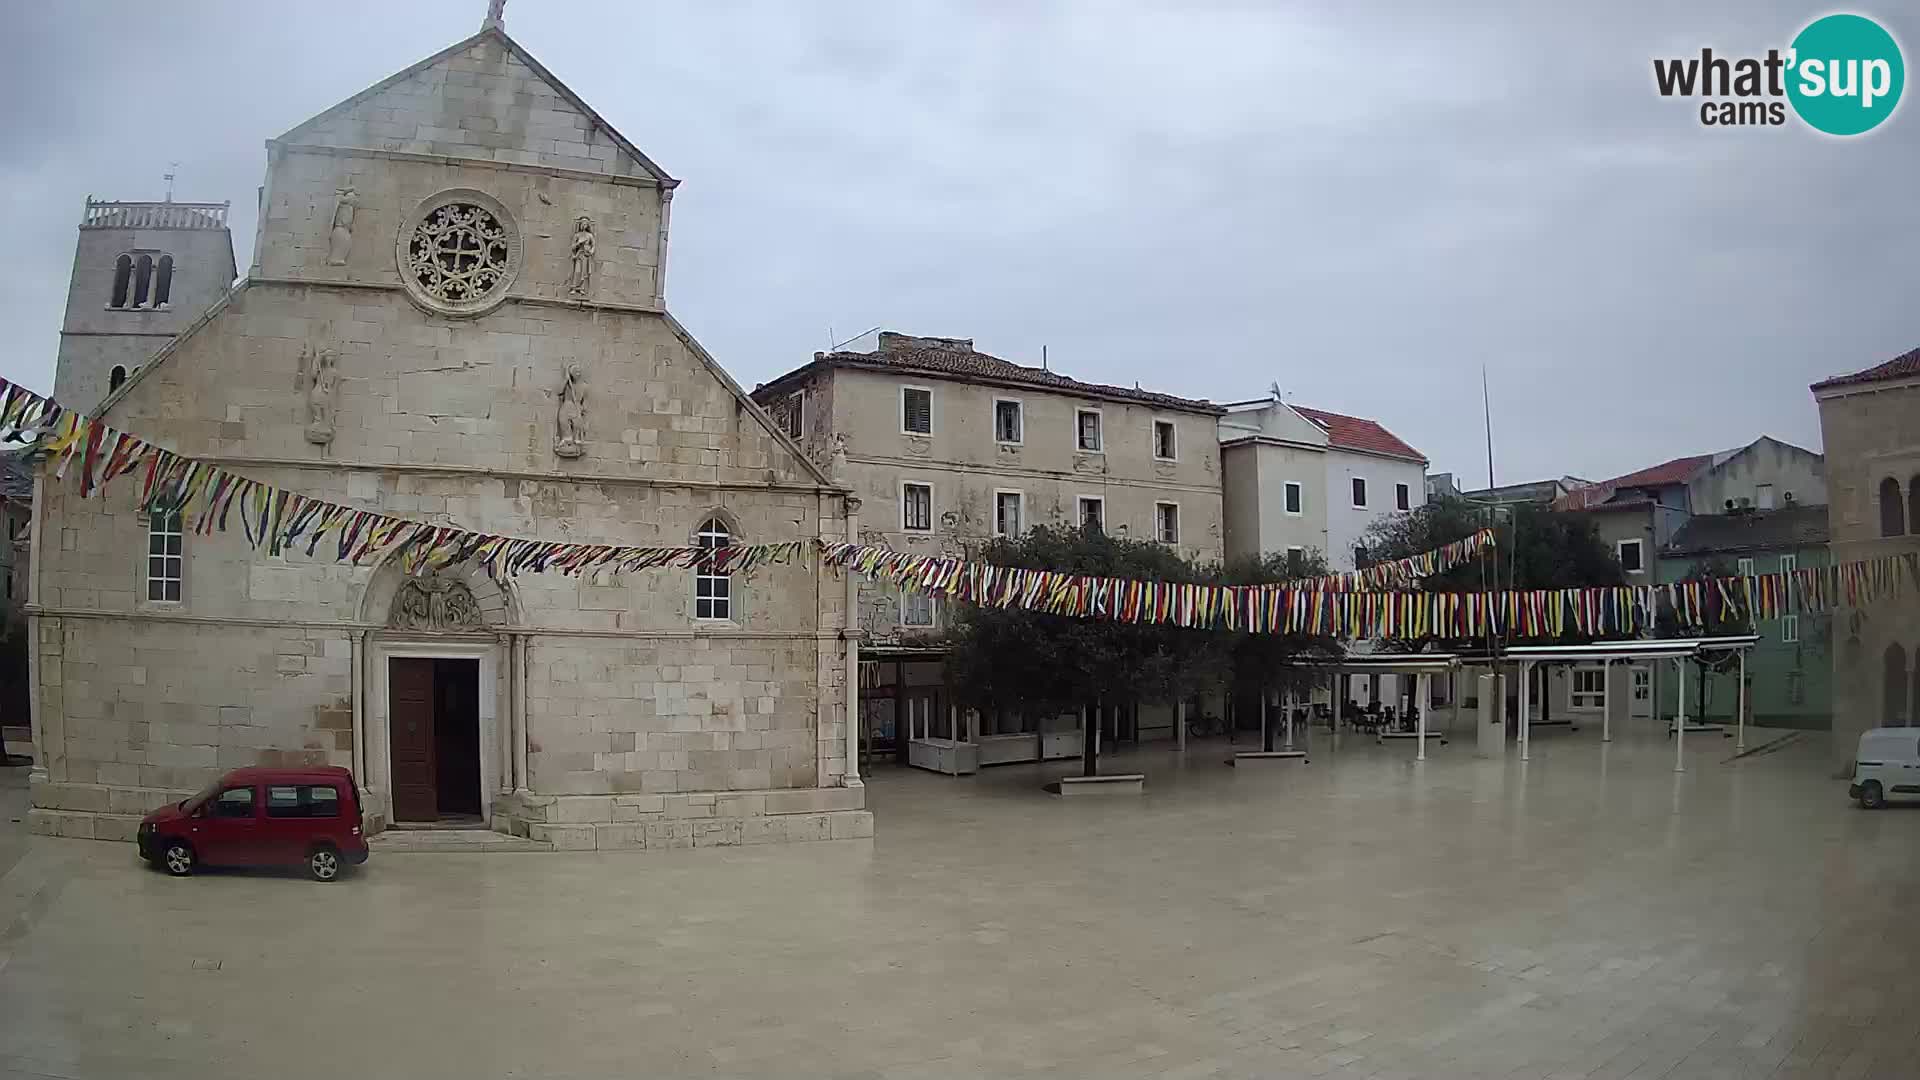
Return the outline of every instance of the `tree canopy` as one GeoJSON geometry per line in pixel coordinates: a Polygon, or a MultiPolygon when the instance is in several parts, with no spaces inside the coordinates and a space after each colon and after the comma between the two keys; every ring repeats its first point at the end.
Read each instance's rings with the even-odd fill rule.
{"type": "MultiPolygon", "coordinates": [[[[1297,635],[1257,635],[1075,618],[1020,610],[954,605],[949,637],[948,670],[963,702],[974,706],[1066,711],[1094,701],[1163,703],[1183,699],[1229,679],[1244,689],[1277,688],[1306,681],[1292,664],[1338,656],[1335,640],[1297,635]]],[[[1040,526],[1019,537],[993,540],[976,557],[999,565],[1171,582],[1248,584],[1279,581],[1325,573],[1325,563],[1316,553],[1304,557],[1279,554],[1222,565],[1193,564],[1164,544],[1112,537],[1097,531],[1040,526]]]]}
{"type": "Polygon", "coordinates": [[[1416,555],[1463,538],[1484,527],[1494,528],[1496,544],[1476,559],[1422,582],[1427,591],[1525,590],[1625,585],[1625,571],[1587,514],[1554,511],[1543,505],[1522,504],[1502,509],[1497,518],[1489,508],[1455,496],[1441,496],[1415,509],[1379,520],[1368,530],[1365,547],[1369,558],[1375,562],[1416,555]]]}

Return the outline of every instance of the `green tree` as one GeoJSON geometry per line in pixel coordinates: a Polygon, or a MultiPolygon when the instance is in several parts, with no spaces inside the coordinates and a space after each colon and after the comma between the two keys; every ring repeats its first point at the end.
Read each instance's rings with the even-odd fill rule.
{"type": "MultiPolygon", "coordinates": [[[[1525,504],[1501,509],[1497,517],[1490,509],[1460,497],[1439,497],[1418,508],[1379,520],[1367,532],[1365,549],[1371,563],[1422,554],[1468,536],[1482,527],[1494,528],[1496,545],[1463,565],[1424,580],[1420,586],[1428,591],[1461,592],[1614,586],[1626,584],[1625,571],[1586,513],[1556,512],[1545,506],[1525,504]]],[[[1472,647],[1472,641],[1447,642],[1450,647],[1472,647]]],[[[1425,643],[1424,639],[1403,644],[1413,648],[1425,643]]],[[[1561,641],[1585,640],[1570,634],[1561,641]]]]}
{"type": "MultiPolygon", "coordinates": [[[[978,708],[1017,708],[1030,714],[1051,715],[1088,706],[1173,702],[1219,681],[1224,657],[1217,635],[1180,628],[1061,616],[1023,610],[957,605],[949,638],[948,670],[962,703],[978,708]]],[[[1111,537],[1096,530],[1038,527],[1017,538],[995,539],[971,556],[998,565],[1134,579],[1186,582],[1204,582],[1210,575],[1162,544],[1111,537]]],[[[1085,775],[1097,774],[1097,744],[1091,724],[1082,745],[1085,775]]]]}

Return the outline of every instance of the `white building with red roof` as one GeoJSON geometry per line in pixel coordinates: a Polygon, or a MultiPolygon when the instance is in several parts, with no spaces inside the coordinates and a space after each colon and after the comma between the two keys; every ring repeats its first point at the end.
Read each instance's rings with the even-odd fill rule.
{"type": "Polygon", "coordinates": [[[1284,552],[1323,552],[1331,569],[1354,569],[1368,528],[1383,517],[1424,504],[1428,458],[1376,421],[1265,398],[1231,404],[1219,423],[1225,520],[1224,547],[1229,558],[1284,552]]]}

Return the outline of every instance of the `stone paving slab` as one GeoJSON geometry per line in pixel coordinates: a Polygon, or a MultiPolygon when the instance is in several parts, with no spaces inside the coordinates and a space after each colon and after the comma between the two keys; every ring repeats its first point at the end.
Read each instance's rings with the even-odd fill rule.
{"type": "Polygon", "coordinates": [[[1480,759],[1455,746],[1414,764],[1411,745],[1315,741],[1311,768],[1253,771],[1224,767],[1225,743],[1113,755],[1109,766],[1150,776],[1139,799],[1061,801],[1040,789],[1078,763],[993,768],[967,779],[883,768],[869,782],[875,838],[790,846],[511,858],[488,854],[383,859],[331,886],[290,874],[211,874],[178,881],[143,869],[124,847],[37,837],[1,885],[0,982],[0,1076],[438,1076],[1291,1077],[1582,1080],[1914,1076],[1920,1024],[1907,987],[1920,956],[1920,808],[1862,812],[1848,803],[1822,736],[1726,765],[1727,747],[1702,747],[1679,775],[1660,731],[1631,729],[1603,748],[1596,730],[1537,735],[1531,762],[1480,759]],[[313,1031],[340,1033],[310,1055],[313,1031]]]}

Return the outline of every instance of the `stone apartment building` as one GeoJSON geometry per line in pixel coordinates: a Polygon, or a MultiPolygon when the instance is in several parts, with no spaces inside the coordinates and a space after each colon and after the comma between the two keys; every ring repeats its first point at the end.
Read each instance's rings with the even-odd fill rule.
{"type": "MultiPolygon", "coordinates": [[[[1832,557],[1835,563],[1920,552],[1920,348],[1876,366],[1816,383],[1811,388],[1820,413],[1830,491],[1828,519],[1832,557]]],[[[1834,752],[1838,768],[1851,762],[1860,732],[1874,726],[1920,726],[1920,601],[1909,593],[1890,601],[1856,608],[1842,606],[1833,615],[1834,752]]]]}
{"type": "MultiPolygon", "coordinates": [[[[1095,524],[1113,534],[1166,543],[1192,559],[1211,563],[1222,556],[1222,493],[1216,405],[1145,390],[1083,382],[1046,368],[1017,364],[976,350],[971,340],[880,332],[874,351],[817,353],[811,361],[755,389],[754,396],[816,461],[826,464],[858,497],[861,540],[909,552],[956,554],[996,536],[1017,535],[1032,526],[1095,524]]],[[[903,719],[932,739],[950,739],[954,728],[938,650],[916,640],[937,635],[945,617],[931,598],[862,583],[856,617],[875,676],[864,692],[876,746],[906,756],[903,719]]],[[[1142,709],[1140,715],[1108,720],[1116,737],[1172,737],[1171,709],[1142,709]]],[[[984,736],[1032,733],[1034,718],[1006,718],[1014,730],[999,731],[1000,718],[982,718],[984,736]]],[[[1057,750],[1068,753],[1072,739],[1061,738],[1057,750]]]]}
{"type": "Polygon", "coordinates": [[[1226,549],[1229,558],[1290,552],[1321,553],[1332,570],[1354,570],[1367,530],[1380,519],[1424,505],[1428,497],[1427,458],[1376,421],[1265,398],[1230,404],[1218,423],[1227,510],[1226,549]]]}
{"type": "MultiPolygon", "coordinates": [[[[354,767],[371,825],[464,822],[568,848],[690,846],[869,835],[872,826],[846,747],[850,653],[845,579],[811,559],[731,577],[680,570],[493,578],[470,563],[412,578],[392,559],[362,567],[299,550],[253,551],[238,530],[201,535],[169,513],[144,514],[133,482],[89,500],[41,476],[30,608],[36,695],[31,823],[41,833],[128,839],[140,814],[244,764],[330,764],[354,767]]],[[[304,494],[423,521],[530,539],[705,546],[845,537],[848,501],[666,310],[663,274],[674,181],[490,20],[478,32],[270,140],[253,261],[245,277],[99,404],[99,417],[171,449],[304,494]]],[[[120,286],[83,237],[72,308],[98,307],[120,286]]],[[[61,386],[83,387],[105,358],[62,353],[61,386]]]]}
{"type": "Polygon", "coordinates": [[[1628,574],[1629,584],[1653,584],[1660,580],[1655,561],[1692,516],[1744,509],[1759,510],[1825,504],[1827,496],[1823,456],[1765,435],[1744,447],[1726,451],[1680,457],[1641,470],[1567,491],[1552,501],[1554,510],[1588,513],[1628,574]]]}

